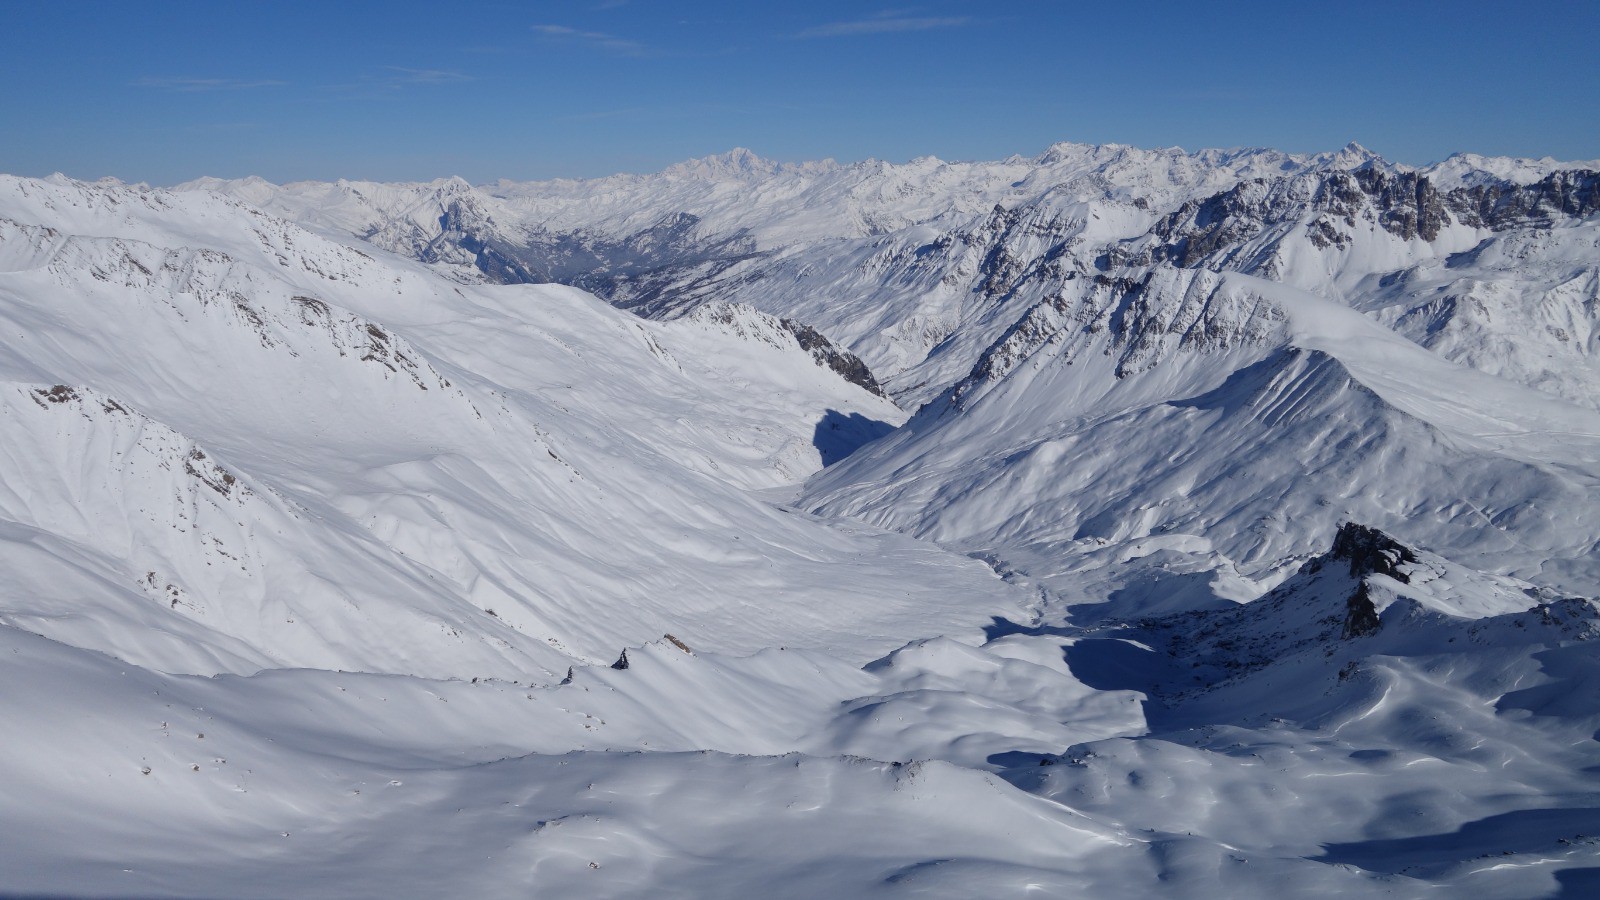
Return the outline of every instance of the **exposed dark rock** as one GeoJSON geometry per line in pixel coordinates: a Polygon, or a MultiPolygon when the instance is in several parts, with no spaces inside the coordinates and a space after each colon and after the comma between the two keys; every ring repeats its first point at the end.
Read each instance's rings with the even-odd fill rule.
{"type": "Polygon", "coordinates": [[[1369,595],[1366,583],[1362,581],[1346,602],[1346,614],[1342,625],[1341,637],[1347,640],[1374,634],[1379,630],[1381,623],[1377,610],[1369,595]]]}
{"type": "Polygon", "coordinates": [[[1244,243],[1274,227],[1304,222],[1310,241],[1319,248],[1349,246],[1349,236],[1339,225],[1351,226],[1364,215],[1400,239],[1434,241],[1452,222],[1497,231],[1526,226],[1546,227],[1559,218],[1581,218],[1600,212],[1600,173],[1583,169],[1554,172],[1532,185],[1492,182],[1443,193],[1426,176],[1413,172],[1393,172],[1374,165],[1353,170],[1321,173],[1307,189],[1307,176],[1244,181],[1207,199],[1187,202],[1155,223],[1147,237],[1131,239],[1125,246],[1109,248],[1098,264],[1103,270],[1119,265],[1149,265],[1163,261],[1184,268],[1227,267],[1244,243]]]}
{"type": "Polygon", "coordinates": [[[1154,262],[1168,262],[1183,268],[1193,268],[1225,247],[1233,247],[1258,234],[1267,222],[1274,218],[1273,211],[1283,205],[1274,195],[1273,182],[1253,180],[1240,183],[1227,190],[1200,201],[1189,201],[1156,223],[1151,232],[1160,240],[1147,254],[1127,259],[1133,265],[1147,265],[1154,262]]]}
{"type": "Polygon", "coordinates": [[[1377,529],[1348,522],[1341,525],[1335,537],[1330,556],[1335,559],[1348,561],[1351,577],[1360,579],[1372,574],[1383,574],[1403,583],[1409,583],[1409,576],[1398,568],[1403,563],[1413,563],[1418,560],[1414,552],[1377,529]]]}
{"type": "Polygon", "coordinates": [[[1346,246],[1350,240],[1338,224],[1353,225],[1363,213],[1373,216],[1384,229],[1401,238],[1433,241],[1451,220],[1446,199],[1427,178],[1416,173],[1392,173],[1372,165],[1353,170],[1322,173],[1308,186],[1307,176],[1245,181],[1204,200],[1188,202],[1156,223],[1150,233],[1159,240],[1142,253],[1120,255],[1131,264],[1167,262],[1186,269],[1201,266],[1224,267],[1246,242],[1272,227],[1306,221],[1310,238],[1317,247],[1346,246]]]}
{"type": "Polygon", "coordinates": [[[223,496],[231,496],[237,482],[237,478],[210,460],[202,450],[193,448],[185,461],[185,468],[188,474],[223,496]]]}
{"type": "Polygon", "coordinates": [[[75,389],[69,386],[59,384],[47,389],[36,389],[35,393],[52,403],[65,403],[79,399],[79,395],[75,389]]]}
{"type": "Polygon", "coordinates": [[[1418,237],[1431,242],[1437,238],[1443,226],[1451,221],[1445,210],[1444,199],[1427,178],[1416,173],[1391,174],[1369,166],[1350,173],[1379,214],[1379,222],[1389,232],[1408,240],[1418,237]]]}
{"type": "Polygon", "coordinates": [[[1600,211],[1600,173],[1589,170],[1556,171],[1532,185],[1521,186],[1494,182],[1452,192],[1447,196],[1449,207],[1468,225],[1500,230],[1527,225],[1547,225],[1558,217],[1585,217],[1600,211]]]}
{"type": "Polygon", "coordinates": [[[624,649],[618,659],[609,667],[617,670],[624,670],[629,669],[630,665],[626,649],[624,649]]]}
{"type": "Polygon", "coordinates": [[[793,320],[781,319],[780,324],[793,335],[801,348],[809,352],[817,363],[837,373],[846,380],[880,396],[886,396],[879,383],[864,362],[854,354],[837,346],[812,327],[793,320]]]}

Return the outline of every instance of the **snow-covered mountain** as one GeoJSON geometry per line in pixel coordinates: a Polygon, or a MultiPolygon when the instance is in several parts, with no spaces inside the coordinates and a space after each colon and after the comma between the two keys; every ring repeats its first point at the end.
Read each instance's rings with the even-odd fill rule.
{"type": "Polygon", "coordinates": [[[1600,165],[1459,157],[1416,171],[1352,146],[1321,156],[1059,145],[1038,157],[982,163],[779,164],[740,150],[649,175],[535,184],[195,182],[173,191],[64,179],[0,179],[0,705],[13,777],[0,781],[0,893],[88,896],[1012,896],[1548,895],[1591,888],[1600,853],[1592,774],[1600,764],[1598,568],[1600,416],[1593,401],[1600,165]]]}
{"type": "Polygon", "coordinates": [[[1033,306],[1080,278],[1140,271],[1156,264],[1242,271],[1359,305],[1451,358],[1594,406],[1594,227],[1586,223],[1600,207],[1600,164],[1458,156],[1420,170],[1389,163],[1354,143],[1332,154],[1293,155],[1265,149],[1197,152],[1062,143],[1033,158],[951,163],[928,157],[906,163],[778,164],[739,150],[646,175],[473,187],[456,178],[426,184],[296,183],[203,179],[183,187],[225,192],[278,214],[450,268],[461,278],[574,284],[654,318],[669,318],[701,302],[739,302],[810,326],[859,356],[896,397],[913,407],[964,376],[985,349],[1033,306]]]}
{"type": "Polygon", "coordinates": [[[739,150],[651,175],[471,188],[459,179],[422,185],[203,183],[303,220],[490,280],[567,280],[650,317],[671,319],[702,304],[745,303],[811,327],[851,350],[902,405],[924,407],[914,426],[811,488],[810,505],[935,538],[1031,572],[1059,568],[1094,540],[1145,541],[1155,532],[1195,548],[1234,596],[1252,596],[1323,546],[1340,520],[1370,521],[1501,570],[1573,589],[1591,579],[1594,416],[1518,386],[1593,409],[1600,394],[1600,164],[1457,156],[1421,170],[1389,163],[1356,144],[1310,157],[1263,150],[1185,152],[1059,143],[1040,156],[982,163],[775,164],[739,150]],[[1202,413],[1229,393],[1253,394],[1255,407],[1315,386],[1321,404],[1250,426],[1230,412],[1202,413]],[[1373,460],[1398,454],[1424,475],[1387,478],[1364,477],[1373,460]],[[1489,523],[1513,514],[1550,537],[1528,540],[1489,523]],[[1100,462],[1045,452],[1071,434],[1100,462]],[[1174,445],[1203,444],[1188,471],[1166,459],[1174,445]],[[1098,465],[1133,483],[1114,489],[1098,465]],[[1461,415],[1463,383],[1477,415],[1461,415]],[[1316,343],[1337,332],[1339,349],[1316,343]]]}
{"type": "Polygon", "coordinates": [[[808,507],[914,533],[991,558],[1077,602],[1110,598],[1162,604],[1189,602],[1191,593],[1249,600],[1326,546],[1341,521],[1366,521],[1480,567],[1586,595],[1597,580],[1600,415],[1593,410],[1443,359],[1349,308],[1283,285],[1236,273],[1166,268],[1137,281],[1100,279],[1077,297],[1039,305],[988,351],[969,376],[920,410],[907,426],[812,480],[804,500],[808,507]]]}
{"type": "Polygon", "coordinates": [[[167,671],[243,673],[280,665],[437,675],[558,676],[574,661],[610,661],[623,646],[675,632],[701,645],[745,652],[772,645],[856,647],[862,661],[924,631],[914,621],[941,608],[982,622],[984,605],[1015,606],[981,565],[950,557],[933,562],[922,547],[890,535],[825,528],[753,500],[742,490],[788,484],[901,416],[895,407],[819,366],[769,317],[731,308],[664,326],[641,321],[567,288],[484,289],[441,282],[415,263],[376,259],[215,196],[12,180],[2,185],[6,264],[0,287],[6,417],[8,551],[27,555],[4,570],[27,581],[9,593],[5,621],[167,671]],[[749,612],[754,598],[775,599],[838,578],[831,598],[749,612]]]}

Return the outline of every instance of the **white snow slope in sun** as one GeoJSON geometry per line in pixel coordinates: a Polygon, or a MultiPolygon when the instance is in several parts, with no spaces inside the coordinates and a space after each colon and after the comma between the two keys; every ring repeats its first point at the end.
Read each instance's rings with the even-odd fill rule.
{"type": "Polygon", "coordinates": [[[1594,889],[1599,863],[1600,608],[1581,598],[1595,539],[1593,411],[1445,361],[1346,307],[1244,273],[1173,275],[1132,302],[1110,281],[1029,309],[964,380],[900,429],[812,479],[797,509],[794,484],[906,416],[817,364],[772,317],[726,305],[666,322],[640,321],[572,288],[464,284],[438,268],[316,234],[214,193],[5,178],[0,185],[0,704],[8,777],[0,780],[0,895],[183,897],[1551,896],[1594,889]],[[1004,541],[1012,584],[972,559],[874,521],[980,552],[1004,541]],[[1364,516],[1402,540],[1339,523],[1364,516]],[[1063,604],[1107,600],[1075,621],[1063,604]]]}
{"type": "Polygon", "coordinates": [[[1364,522],[1481,567],[1586,595],[1600,577],[1600,416],[1591,409],[1442,359],[1343,305],[1276,283],[1232,273],[1166,269],[1127,290],[1096,285],[1037,308],[987,354],[973,375],[927,406],[904,428],[811,480],[803,502],[828,515],[848,515],[993,557],[1072,598],[1105,598],[1127,578],[1173,580],[1148,592],[1156,603],[1181,602],[1187,592],[1249,600],[1325,547],[1341,521],[1364,522]]]}
{"type": "Polygon", "coordinates": [[[612,661],[622,647],[672,632],[699,645],[746,652],[769,645],[825,646],[863,661],[937,625],[1017,608],[1015,599],[981,565],[902,538],[858,527],[831,528],[754,500],[742,490],[789,483],[819,466],[818,435],[832,424],[897,419],[897,408],[838,379],[799,351],[719,332],[697,321],[665,325],[641,321],[567,288],[459,288],[397,258],[380,261],[214,196],[8,180],[0,197],[6,272],[0,273],[4,438],[9,595],[3,621],[169,671],[242,673],[282,665],[420,674],[558,677],[571,661],[612,661]]]}

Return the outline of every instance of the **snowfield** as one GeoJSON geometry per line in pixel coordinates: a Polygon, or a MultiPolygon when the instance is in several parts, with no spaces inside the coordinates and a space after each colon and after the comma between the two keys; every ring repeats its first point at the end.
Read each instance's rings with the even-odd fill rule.
{"type": "Polygon", "coordinates": [[[1420,172],[1385,163],[1355,145],[1322,156],[1065,145],[995,163],[776,164],[740,151],[649,175],[535,185],[195,182],[177,189],[0,176],[0,709],[9,777],[0,780],[0,895],[98,897],[1588,896],[1600,887],[1600,416],[1595,407],[1600,180],[1594,165],[1459,156],[1420,172]]]}

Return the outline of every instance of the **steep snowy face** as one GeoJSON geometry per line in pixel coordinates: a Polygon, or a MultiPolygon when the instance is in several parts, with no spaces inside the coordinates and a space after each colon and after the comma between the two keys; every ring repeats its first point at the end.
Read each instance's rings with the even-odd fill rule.
{"type": "Polygon", "coordinates": [[[1283,179],[1244,182],[1210,198],[1188,202],[1156,223],[1148,235],[1113,245],[1099,263],[1102,267],[1166,265],[1240,271],[1299,287],[1360,309],[1449,359],[1593,406],[1598,369],[1590,336],[1597,320],[1593,249],[1600,226],[1600,173],[1580,168],[1558,168],[1526,183],[1479,179],[1446,190],[1435,183],[1445,172],[1393,172],[1370,166],[1348,172],[1310,173],[1283,179]]]}
{"type": "Polygon", "coordinates": [[[745,491],[789,485],[903,419],[898,408],[814,360],[829,350],[771,317],[736,307],[671,323],[644,322],[570,288],[458,286],[418,263],[356,251],[214,194],[8,179],[0,184],[0,377],[6,380],[4,450],[10,471],[0,509],[9,526],[3,621],[165,671],[244,672],[279,665],[432,675],[558,678],[572,660],[611,660],[620,647],[674,632],[713,650],[825,645],[864,659],[923,633],[920,616],[982,622],[985,608],[1013,608],[1012,592],[980,564],[858,527],[833,528],[755,500],[745,491]]]}
{"type": "Polygon", "coordinates": [[[805,498],[810,507],[926,536],[985,555],[1054,589],[1067,602],[1109,599],[1159,608],[1222,596],[1248,600],[1325,546],[1340,521],[1367,521],[1482,567],[1581,593],[1597,574],[1591,558],[1600,533],[1592,499],[1600,489],[1599,416],[1592,410],[1443,360],[1348,308],[1259,278],[1200,270],[1157,269],[1141,281],[1083,280],[1077,293],[1037,305],[985,353],[968,377],[919,411],[906,427],[811,480],[805,498]]]}

